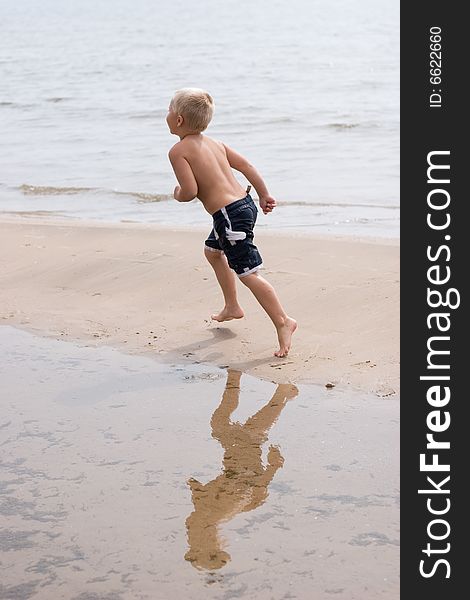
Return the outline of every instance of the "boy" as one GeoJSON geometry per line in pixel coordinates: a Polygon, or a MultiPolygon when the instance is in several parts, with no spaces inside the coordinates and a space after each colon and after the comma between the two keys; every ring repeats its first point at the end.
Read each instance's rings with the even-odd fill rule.
{"type": "Polygon", "coordinates": [[[275,199],[270,195],[260,174],[245,158],[227,146],[202,134],[211,121],[214,109],[213,99],[206,91],[196,88],[186,88],[177,91],[171,100],[166,120],[171,133],[177,135],[181,140],[170,149],[169,158],[179,184],[174,191],[174,198],[180,202],[188,202],[197,197],[201,200],[206,210],[213,218],[213,228],[205,244],[205,255],[214,271],[225,300],[225,305],[220,313],[212,315],[212,319],[220,322],[244,317],[244,313],[238,302],[235,275],[249,288],[275,325],[280,348],[273,354],[278,357],[286,357],[290,349],[292,335],[297,327],[296,321],[287,315],[282,307],[274,289],[257,271],[263,266],[261,256],[253,241],[253,230],[257,215],[257,209],[249,193],[251,186],[245,191],[233,175],[232,168],[242,173],[258,192],[259,202],[264,214],[269,214],[276,205],[275,199]]]}

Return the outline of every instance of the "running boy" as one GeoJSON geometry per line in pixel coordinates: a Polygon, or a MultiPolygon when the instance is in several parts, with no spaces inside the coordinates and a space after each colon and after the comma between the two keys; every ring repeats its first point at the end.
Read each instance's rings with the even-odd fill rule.
{"type": "Polygon", "coordinates": [[[286,357],[290,349],[292,335],[297,327],[297,322],[286,314],[271,284],[259,275],[259,270],[262,266],[262,257],[253,242],[254,235],[253,230],[257,216],[257,209],[249,193],[251,186],[245,191],[234,176],[232,168],[242,173],[255,189],[264,215],[269,213],[277,206],[258,171],[242,156],[227,146],[202,134],[211,121],[214,109],[213,98],[206,92],[197,88],[186,88],[177,91],[171,100],[166,120],[171,133],[181,138],[170,150],[169,158],[179,184],[174,191],[174,198],[180,202],[188,202],[197,197],[201,200],[206,210],[213,218],[213,228],[205,243],[205,256],[213,268],[225,300],[225,307],[217,314],[212,315],[212,319],[220,322],[244,317],[244,313],[238,302],[237,295],[235,272],[243,283],[249,288],[275,325],[280,349],[273,353],[279,357],[286,357]]]}

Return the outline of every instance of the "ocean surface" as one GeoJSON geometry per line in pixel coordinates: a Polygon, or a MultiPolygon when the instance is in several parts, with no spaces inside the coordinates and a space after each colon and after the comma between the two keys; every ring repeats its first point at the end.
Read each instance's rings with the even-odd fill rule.
{"type": "Polygon", "coordinates": [[[258,227],[302,232],[398,237],[399,228],[399,0],[224,0],[176,0],[170,3],[153,0],[41,0],[0,0],[0,212],[21,211],[99,220],[150,222],[179,226],[210,225],[210,218],[198,200],[181,205],[170,198],[175,182],[166,153],[178,139],[170,135],[164,118],[174,90],[191,85],[208,89],[216,101],[216,114],[206,133],[220,139],[248,157],[262,173],[279,204],[274,214],[259,217],[258,227]]]}

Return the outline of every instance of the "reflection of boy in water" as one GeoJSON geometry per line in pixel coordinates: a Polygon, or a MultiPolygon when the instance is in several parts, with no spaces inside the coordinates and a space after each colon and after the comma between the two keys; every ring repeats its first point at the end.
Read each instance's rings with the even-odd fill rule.
{"type": "Polygon", "coordinates": [[[223,472],[215,479],[203,485],[194,478],[189,479],[194,510],[186,521],[190,549],[184,557],[198,568],[219,569],[229,561],[230,555],[221,549],[218,530],[218,524],[232,519],[235,515],[252,510],[263,504],[268,494],[268,487],[276,472],[283,464],[284,460],[278,448],[271,445],[268,454],[268,464],[265,468],[262,462],[262,445],[267,439],[269,430],[277,419],[288,400],[296,396],[299,392],[294,385],[286,384],[279,385],[270,402],[243,424],[230,422],[230,415],[238,407],[241,371],[229,370],[226,385],[221,404],[214,412],[211,420],[212,436],[220,442],[224,449],[223,472]]]}

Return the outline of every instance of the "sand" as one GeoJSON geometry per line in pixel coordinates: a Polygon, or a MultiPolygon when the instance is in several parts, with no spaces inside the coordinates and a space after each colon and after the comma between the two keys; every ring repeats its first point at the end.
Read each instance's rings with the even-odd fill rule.
{"type": "Polygon", "coordinates": [[[1,466],[0,487],[0,598],[27,600],[183,600],[271,600],[275,599],[322,600],[396,600],[399,596],[399,441],[398,398],[383,398],[346,388],[272,383],[236,371],[203,364],[170,364],[145,356],[132,356],[109,347],[93,348],[40,336],[8,326],[0,326],[0,345],[4,350],[0,364],[3,398],[0,425],[1,466]]]}
{"type": "Polygon", "coordinates": [[[210,314],[223,308],[222,297],[211,269],[202,254],[206,231],[178,230],[134,223],[104,224],[81,221],[61,221],[39,216],[1,216],[0,225],[0,317],[4,323],[58,339],[81,340],[89,346],[107,345],[168,360],[184,360],[230,367],[276,383],[317,383],[354,388],[386,396],[399,393],[399,246],[397,241],[316,237],[297,237],[257,231],[256,242],[263,256],[265,268],[262,273],[275,287],[286,310],[299,324],[289,356],[281,360],[273,356],[277,340],[272,323],[248,290],[239,284],[239,297],[246,314],[244,319],[220,324],[210,320],[210,314]]]}
{"type": "Polygon", "coordinates": [[[185,598],[216,600],[223,598],[338,598],[364,600],[396,598],[399,589],[398,354],[398,242],[283,236],[262,232],[256,237],[266,265],[263,273],[275,286],[288,312],[299,321],[289,357],[275,358],[276,336],[271,322],[243,284],[238,287],[246,318],[218,325],[208,315],[222,307],[222,296],[201,249],[206,231],[178,230],[132,223],[108,224],[53,220],[49,215],[7,215],[0,218],[0,325],[0,334],[2,382],[5,398],[0,427],[4,472],[0,485],[0,516],[6,524],[0,537],[3,570],[0,597],[152,599],[185,598]]]}

